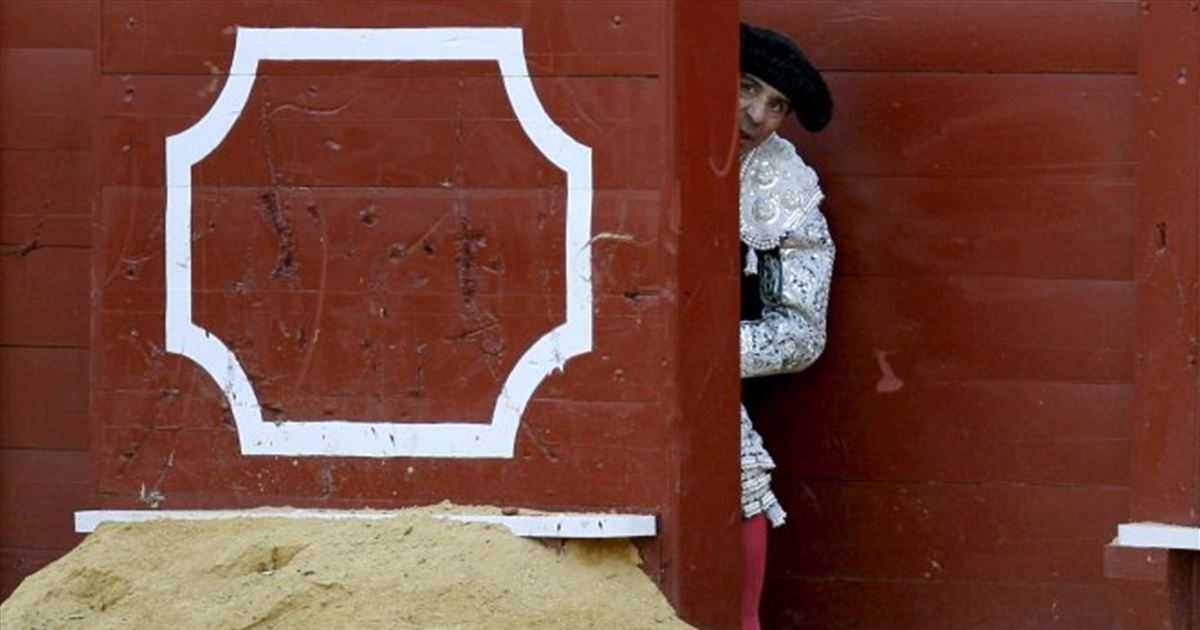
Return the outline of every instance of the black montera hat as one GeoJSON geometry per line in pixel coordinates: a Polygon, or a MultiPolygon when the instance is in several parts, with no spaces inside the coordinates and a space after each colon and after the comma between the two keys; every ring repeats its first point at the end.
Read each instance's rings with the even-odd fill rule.
{"type": "Polygon", "coordinates": [[[781,34],[771,30],[741,23],[740,72],[751,74],[783,93],[791,102],[791,106],[801,124],[810,131],[817,132],[827,125],[832,115],[832,100],[828,88],[820,75],[792,40],[781,34]]]}

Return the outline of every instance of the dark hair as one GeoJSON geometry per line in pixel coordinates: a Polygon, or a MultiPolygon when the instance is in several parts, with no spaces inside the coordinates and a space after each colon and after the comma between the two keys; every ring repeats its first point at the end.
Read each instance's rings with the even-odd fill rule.
{"type": "Polygon", "coordinates": [[[753,75],[785,95],[791,102],[791,107],[800,123],[809,131],[816,132],[824,128],[832,117],[832,98],[827,86],[819,73],[791,39],[775,31],[742,23],[740,36],[741,72],[753,75]]]}

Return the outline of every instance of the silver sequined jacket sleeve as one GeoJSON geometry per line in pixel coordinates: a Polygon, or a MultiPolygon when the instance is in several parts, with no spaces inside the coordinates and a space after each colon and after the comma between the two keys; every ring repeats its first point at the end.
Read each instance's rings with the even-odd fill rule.
{"type": "Polygon", "coordinates": [[[764,299],[762,319],[742,321],[740,326],[741,374],[743,378],[799,371],[811,365],[822,352],[826,344],[826,314],[835,250],[824,216],[818,211],[813,211],[780,241],[777,269],[763,269],[763,262],[759,263],[759,274],[778,273],[778,295],[776,299],[764,299]]]}

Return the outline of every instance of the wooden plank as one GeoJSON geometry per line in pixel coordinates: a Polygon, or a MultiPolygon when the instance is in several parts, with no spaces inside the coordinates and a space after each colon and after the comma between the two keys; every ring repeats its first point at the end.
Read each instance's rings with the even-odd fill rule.
{"type": "Polygon", "coordinates": [[[867,177],[837,176],[823,178],[822,185],[827,197],[823,205],[838,248],[838,274],[843,275],[899,276],[1008,276],[1049,279],[1130,280],[1133,274],[1133,242],[1134,188],[1131,180],[1123,177],[1090,177],[1072,178],[1044,176],[982,178],[933,177],[867,177]]]}
{"type": "MultiPolygon", "coordinates": [[[[194,190],[193,223],[198,226],[192,249],[203,269],[194,280],[196,293],[267,293],[286,292],[377,293],[379,298],[462,293],[463,234],[470,235],[472,290],[475,294],[559,295],[563,290],[565,196],[562,191],[401,189],[373,188],[198,188],[194,190]],[[291,256],[282,271],[281,256],[291,256]]],[[[122,294],[163,290],[162,248],[163,190],[106,188],[97,222],[109,236],[96,244],[95,264],[100,306],[142,309],[160,306],[161,295],[142,302],[122,294]]],[[[616,191],[595,196],[593,207],[594,257],[595,291],[601,295],[634,295],[662,289],[662,233],[652,200],[616,191]]],[[[556,298],[545,310],[562,312],[561,298],[556,298]]]]}
{"type": "MultiPolygon", "coordinates": [[[[1054,543],[990,541],[967,548],[954,542],[942,542],[922,533],[909,536],[883,536],[870,542],[827,536],[811,538],[801,535],[779,535],[771,538],[771,580],[800,578],[839,580],[906,580],[969,583],[992,583],[997,582],[1059,584],[1098,583],[1104,576],[1098,558],[1106,541],[1100,539],[1059,541],[1054,543]]],[[[856,534],[861,538],[870,534],[856,534]]]]}
{"type": "Polygon", "coordinates": [[[5,181],[0,196],[0,244],[23,247],[42,246],[88,246],[91,240],[91,214],[94,168],[91,154],[84,152],[30,151],[6,151],[0,151],[0,180],[5,181]]]}
{"type": "Polygon", "coordinates": [[[1039,628],[1057,625],[1074,628],[1107,628],[1110,621],[1103,584],[1054,585],[1016,582],[991,583],[927,581],[855,580],[810,579],[768,580],[763,605],[765,626],[804,629],[845,628],[897,628],[947,630],[966,628],[1039,628]]]}
{"type": "MultiPolygon", "coordinates": [[[[1190,595],[1191,617],[1190,623],[1193,627],[1200,626],[1200,603],[1200,583],[1200,554],[1191,554],[1187,555],[1176,553],[1171,556],[1181,566],[1179,573],[1190,574],[1192,586],[1190,595]],[[1190,566],[1186,565],[1190,558],[1190,566]]],[[[1182,620],[1179,625],[1183,625],[1182,620]]]]}
{"type": "Polygon", "coordinates": [[[1133,173],[1132,132],[1136,83],[1132,77],[1113,75],[1047,75],[844,72],[826,74],[836,105],[831,124],[819,134],[805,133],[792,117],[784,125],[783,134],[794,140],[802,155],[824,176],[861,175],[986,177],[1043,175],[1129,178],[1133,173]]]}
{"type": "Polygon", "coordinates": [[[950,582],[1018,582],[1099,583],[1103,581],[1103,548],[1127,513],[1128,489],[1115,486],[1071,486],[1000,483],[932,483],[926,480],[898,481],[816,480],[776,474],[773,488],[788,512],[794,535],[773,538],[771,575],[781,577],[881,580],[930,580],[950,582]]]}
{"type": "MultiPolygon", "coordinates": [[[[666,438],[666,428],[660,423],[643,422],[648,408],[662,409],[662,401],[645,397],[641,400],[594,400],[585,394],[574,399],[542,397],[532,399],[527,410],[528,425],[523,427],[520,442],[554,454],[558,448],[601,447],[636,447],[660,443],[666,438]]],[[[158,390],[111,390],[94,392],[93,411],[106,427],[194,427],[214,430],[229,429],[228,418],[221,410],[221,397],[214,387],[207,387],[203,373],[187,372],[186,377],[164,385],[158,390]]],[[[402,396],[393,396],[378,402],[388,406],[389,413],[402,405],[392,401],[402,396]]],[[[337,400],[329,403],[352,409],[353,400],[337,400]]],[[[615,389],[611,387],[601,393],[612,399],[615,389]]],[[[398,416],[390,413],[381,417],[403,421],[398,416]]],[[[364,405],[363,396],[356,404],[364,405]]],[[[561,382],[566,378],[552,377],[561,382]]]]}
{"type": "Polygon", "coordinates": [[[91,148],[93,112],[88,108],[93,102],[95,71],[92,51],[73,49],[6,49],[0,49],[0,144],[5,149],[83,150],[91,148]],[[49,82],[46,77],[55,77],[49,82]]]}
{"type": "Polygon", "coordinates": [[[83,248],[89,246],[92,235],[92,226],[90,217],[73,215],[50,215],[46,216],[24,215],[0,215],[0,246],[7,250],[20,251],[42,246],[83,248]]]}
{"type": "Polygon", "coordinates": [[[769,449],[776,453],[781,475],[802,479],[921,480],[944,482],[993,482],[1121,485],[1127,482],[1129,462],[1129,417],[1132,407],[1132,387],[1127,384],[1072,384],[1021,382],[914,383],[892,392],[877,390],[878,379],[839,379],[832,375],[826,378],[796,378],[745,384],[746,400],[769,449]]]}
{"type": "MultiPolygon", "coordinates": [[[[200,163],[195,173],[196,185],[385,186],[452,188],[563,188],[566,176],[535,148],[518,124],[499,80],[448,75],[440,78],[394,79],[306,73],[295,77],[268,77],[252,93],[244,113],[220,147],[200,163]]],[[[665,119],[655,105],[663,99],[663,83],[655,78],[540,78],[536,85],[545,106],[567,133],[593,149],[595,184],[599,189],[655,189],[665,156],[657,142],[665,132],[665,119]]],[[[109,112],[101,121],[101,151],[113,157],[102,164],[101,180],[107,185],[144,186],[164,178],[165,138],[194,124],[210,105],[220,85],[189,77],[106,77],[101,98],[109,112]]]]}
{"type": "MultiPolygon", "coordinates": [[[[741,519],[735,411],[738,399],[736,351],[737,284],[736,197],[738,171],[735,161],[731,114],[735,111],[731,89],[737,74],[735,44],[738,3],[672,2],[675,30],[669,40],[672,65],[670,148],[674,157],[665,171],[672,197],[659,211],[674,238],[665,242],[673,268],[667,271],[675,314],[667,332],[675,356],[663,360],[662,367],[674,375],[670,390],[675,400],[669,423],[672,469],[664,529],[675,534],[663,539],[663,562],[668,573],[663,590],[685,620],[700,628],[732,628],[738,626],[740,561],[739,532],[741,519]]],[[[627,351],[642,351],[635,342],[627,351]]]]}
{"type": "Polygon", "coordinates": [[[61,348],[29,348],[0,346],[0,391],[5,392],[0,398],[0,449],[88,450],[89,357],[87,349],[61,348]]]}
{"type": "MultiPolygon", "coordinates": [[[[289,74],[261,74],[256,78],[251,98],[267,105],[271,120],[303,120],[317,117],[344,120],[516,120],[515,114],[495,64],[476,62],[429,62],[439,70],[429,76],[390,77],[365,72],[335,73],[328,62],[286,62],[289,74]]],[[[662,117],[652,109],[662,97],[662,80],[654,77],[578,77],[538,76],[531,79],[550,116],[574,136],[597,132],[596,122],[632,120],[644,123],[647,117],[662,117]]],[[[101,75],[98,91],[99,111],[106,116],[156,117],[171,114],[196,119],[208,111],[225,84],[225,76],[123,75],[101,75]]],[[[592,138],[580,137],[580,141],[591,142],[592,138]]],[[[284,61],[264,65],[285,65],[284,61]]]]}
{"type": "Polygon", "coordinates": [[[30,250],[18,249],[9,255],[0,257],[0,319],[3,323],[0,333],[0,344],[83,348],[89,345],[90,279],[90,253],[87,249],[51,247],[40,247],[30,250]]]}
{"type": "MultiPolygon", "coordinates": [[[[673,361],[668,333],[670,301],[659,298],[647,298],[639,301],[639,314],[632,316],[599,316],[595,321],[594,348],[592,353],[574,360],[568,372],[548,378],[539,389],[538,397],[555,400],[611,402],[640,402],[661,401],[664,394],[666,369],[673,361]],[[637,344],[638,352],[628,350],[631,343],[637,344]]],[[[606,312],[602,305],[600,313],[606,312]]]]}
{"type": "MultiPolygon", "coordinates": [[[[5,250],[0,269],[0,344],[87,346],[89,255],[83,248],[90,244],[93,171],[91,156],[93,113],[90,109],[97,60],[92,49],[99,47],[99,2],[92,0],[55,2],[10,0],[0,3],[0,141],[0,181],[0,240],[5,250]]],[[[82,538],[62,526],[64,518],[84,505],[91,484],[87,456],[88,354],[83,349],[11,347],[4,345],[0,350],[0,500],[0,599],[6,598],[23,578],[60,556],[82,538]]]]}
{"type": "Polygon", "coordinates": [[[90,188],[95,170],[93,154],[86,151],[26,151],[0,150],[0,176],[6,182],[0,194],[0,212],[5,216],[16,215],[82,217],[90,217],[92,197],[90,188]]]}
{"type": "Polygon", "coordinates": [[[828,353],[804,376],[826,372],[877,384],[886,377],[885,387],[895,387],[890,378],[897,378],[905,384],[1003,380],[1033,382],[1129,383],[1132,377],[1133,285],[1128,282],[1117,282],[974,277],[851,277],[835,277],[831,299],[828,353]]]}
{"type": "Polygon", "coordinates": [[[1137,57],[1137,1],[1114,2],[1065,0],[1051,1],[947,2],[939,0],[896,1],[826,0],[745,0],[742,4],[742,20],[779,30],[793,37],[821,69],[864,71],[1062,72],[1133,73],[1137,57]]]}
{"type": "MultiPolygon", "coordinates": [[[[267,4],[255,2],[153,3],[123,0],[104,3],[102,21],[105,38],[103,72],[109,74],[207,74],[229,68],[235,25],[249,26],[404,27],[454,26],[523,26],[527,59],[532,73],[539,75],[646,75],[662,73],[661,34],[666,22],[664,5],[633,0],[526,3],[501,3],[470,1],[431,1],[398,3],[382,1],[325,3],[318,0],[267,4]]],[[[402,74],[411,70],[413,64],[392,64],[388,71],[402,74]]]]}
{"type": "MultiPolygon", "coordinates": [[[[363,325],[363,310],[346,305],[362,303],[358,298],[326,297],[326,309],[315,322],[311,309],[249,312],[237,307],[211,308],[198,312],[198,321],[221,335],[234,350],[256,386],[260,401],[271,409],[270,415],[302,419],[334,418],[439,420],[488,421],[503,381],[523,351],[552,326],[543,318],[492,317],[496,324],[476,335],[462,335],[467,318],[441,315],[412,315],[363,325]],[[284,338],[280,330],[295,330],[297,325],[309,325],[310,340],[303,347],[284,338]],[[463,390],[477,393],[471,397],[461,396],[463,390]]],[[[159,378],[168,359],[158,348],[156,336],[136,318],[126,313],[98,318],[98,332],[106,332],[113,326],[126,331],[115,339],[97,336],[96,351],[104,351],[101,366],[125,366],[129,373],[110,376],[96,382],[95,388],[142,386],[143,380],[159,378]]],[[[216,386],[206,378],[201,386],[216,386]]]]}
{"type": "Polygon", "coordinates": [[[1142,21],[1142,40],[1139,63],[1139,86],[1144,97],[1139,103],[1139,124],[1146,130],[1137,137],[1136,152],[1139,162],[1136,231],[1137,311],[1136,339],[1140,355],[1135,374],[1135,396],[1131,519],[1187,525],[1200,525],[1200,323],[1200,88],[1188,69],[1200,67],[1200,14],[1188,3],[1155,2],[1148,7],[1142,21]]]}
{"type": "MultiPolygon", "coordinates": [[[[271,309],[229,307],[200,311],[200,320],[233,347],[255,384],[261,402],[285,417],[317,419],[345,414],[356,419],[433,420],[488,420],[501,382],[525,348],[560,321],[558,317],[506,314],[491,309],[484,329],[464,335],[464,326],[471,322],[461,313],[430,314],[394,312],[386,318],[373,317],[363,322],[362,296],[328,296],[321,319],[314,322],[312,310],[286,308],[287,300],[273,301],[271,309]],[[463,387],[472,387],[480,396],[462,397],[463,387]]],[[[551,377],[539,391],[539,397],[563,401],[652,401],[661,399],[662,367],[670,353],[665,336],[665,303],[642,317],[599,316],[595,322],[595,352],[575,360],[561,377],[551,377]],[[621,349],[636,337],[643,352],[631,353],[621,349]]],[[[149,392],[202,389],[214,386],[203,374],[197,384],[189,361],[161,351],[162,314],[121,312],[95,318],[95,391],[138,390],[149,392]]]]}
{"type": "Polygon", "coordinates": [[[68,48],[91,49],[99,48],[99,28],[100,2],[95,0],[6,0],[0,4],[0,41],[5,48],[68,48]]]}
{"type": "MultiPolygon", "coordinates": [[[[1181,619],[1172,619],[1172,596],[1170,552],[1165,550],[1130,548],[1111,544],[1105,547],[1105,571],[1109,593],[1109,607],[1114,623],[1128,628],[1151,623],[1167,627],[1188,627],[1181,619]]],[[[1187,592],[1175,586],[1177,595],[1187,592]]]]}
{"type": "Polygon", "coordinates": [[[82,537],[73,531],[73,512],[86,506],[91,480],[88,452],[15,449],[0,449],[0,500],[4,508],[0,510],[0,547],[9,548],[58,550],[72,548],[82,537]]]}
{"type": "MultiPolygon", "coordinates": [[[[555,231],[552,211],[542,220],[511,212],[511,205],[541,198],[521,192],[371,191],[378,213],[370,225],[364,224],[358,190],[318,190],[324,228],[311,223],[305,199],[308,192],[290,190],[281,207],[292,208],[297,252],[333,249],[328,274],[313,274],[319,264],[301,253],[296,286],[269,276],[276,257],[256,255],[278,246],[274,232],[240,247],[199,248],[198,317],[242,350],[252,375],[263,380],[264,403],[304,418],[344,414],[358,419],[482,419],[490,416],[489,397],[461,398],[461,379],[482,378],[490,392],[530,340],[561,321],[562,295],[543,285],[560,275],[561,253],[552,238],[545,247],[528,248],[531,223],[544,224],[548,234],[555,231]],[[444,234],[431,232],[432,220],[376,242],[376,236],[410,222],[385,200],[416,202],[409,210],[445,206],[454,198],[483,212],[471,229],[483,245],[476,257],[481,271],[471,302],[495,327],[464,339],[463,317],[471,315],[460,288],[458,229],[450,222],[444,234]],[[391,261],[389,244],[404,243],[416,260],[391,261]],[[496,360],[479,361],[479,345],[498,341],[496,360]],[[325,330],[321,346],[304,368],[316,327],[325,330]],[[498,257],[503,279],[484,273],[492,257],[498,257]],[[420,271],[422,281],[409,285],[407,273],[420,271]],[[305,376],[303,389],[294,381],[301,371],[305,376]]],[[[108,190],[101,224],[114,238],[112,245],[98,245],[99,305],[104,314],[96,323],[97,389],[147,387],[161,370],[171,375],[182,360],[162,354],[161,253],[156,222],[160,220],[161,190],[108,190]]],[[[664,300],[620,293],[621,301],[598,301],[594,352],[573,362],[567,375],[547,381],[541,395],[553,398],[586,396],[598,400],[653,400],[660,396],[661,364],[665,361],[664,300]],[[621,350],[630,337],[645,338],[636,354],[621,350]]],[[[610,234],[646,240],[645,250],[653,252],[657,226],[650,199],[605,193],[598,196],[596,229],[613,228],[610,234]]],[[[221,209],[213,213],[225,238],[236,240],[253,231],[245,221],[230,216],[240,194],[249,204],[260,205],[259,191],[220,190],[221,209]]],[[[596,241],[596,274],[601,280],[613,273],[647,273],[640,265],[613,269],[621,251],[609,249],[609,240],[596,241]]],[[[217,234],[206,228],[205,243],[217,234]]]]}
{"type": "MultiPolygon", "coordinates": [[[[512,460],[465,460],[244,457],[238,450],[235,433],[227,428],[160,427],[102,426],[99,430],[96,455],[97,491],[107,507],[147,508],[156,503],[163,507],[188,509],[277,505],[337,508],[434,503],[448,499],[461,504],[494,504],[502,496],[505,504],[534,505],[547,510],[585,511],[598,508],[643,511],[658,505],[668,488],[665,450],[659,444],[645,447],[570,445],[549,449],[522,434],[512,460]],[[587,482],[600,477],[609,483],[587,482]]],[[[639,421],[655,422],[654,409],[647,406],[639,421]]]]}

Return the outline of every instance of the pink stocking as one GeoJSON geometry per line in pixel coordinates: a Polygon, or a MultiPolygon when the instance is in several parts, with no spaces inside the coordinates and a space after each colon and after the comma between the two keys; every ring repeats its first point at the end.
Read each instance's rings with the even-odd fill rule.
{"type": "Polygon", "coordinates": [[[761,513],[743,521],[742,534],[743,575],[742,580],[742,630],[760,630],[758,613],[765,575],[767,548],[767,518],[761,513]]]}

